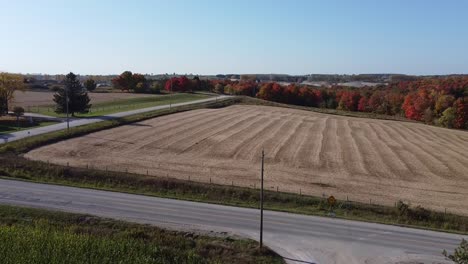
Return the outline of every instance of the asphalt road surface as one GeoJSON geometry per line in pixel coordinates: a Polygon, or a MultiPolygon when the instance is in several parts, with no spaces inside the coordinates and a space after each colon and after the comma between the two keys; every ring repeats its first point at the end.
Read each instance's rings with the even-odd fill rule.
{"type": "MultiPolygon", "coordinates": [[[[279,212],[265,211],[264,218],[264,243],[280,254],[290,263],[450,263],[441,256],[442,249],[453,250],[460,242],[463,236],[452,234],[392,226],[336,219],[292,214],[279,212]]],[[[0,179],[0,203],[21,206],[45,208],[55,210],[90,214],[99,216],[155,225],[173,229],[207,232],[224,232],[258,240],[259,228],[259,210],[208,204],[104,191],[0,179]]]]}
{"type": "MultiPolygon", "coordinates": [[[[70,127],[75,127],[107,120],[119,118],[141,113],[153,111],[163,109],[169,108],[171,105],[160,105],[162,106],[157,106],[139,109],[123,112],[116,113],[98,117],[85,118],[75,119],[71,119],[69,123],[70,127]]],[[[38,135],[56,131],[68,128],[66,122],[57,124],[25,130],[20,131],[8,134],[0,134],[0,144],[18,140],[24,138],[35,135],[38,135]]],[[[194,104],[217,100],[221,98],[229,97],[224,95],[222,96],[210,97],[210,98],[180,103],[172,104],[172,107],[194,104]]]]}

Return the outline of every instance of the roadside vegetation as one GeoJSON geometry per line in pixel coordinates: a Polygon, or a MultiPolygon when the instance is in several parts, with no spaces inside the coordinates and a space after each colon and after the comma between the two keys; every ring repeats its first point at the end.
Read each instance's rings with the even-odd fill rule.
{"type": "MultiPolygon", "coordinates": [[[[93,169],[86,169],[55,165],[42,162],[28,160],[10,153],[0,155],[0,175],[8,178],[73,186],[139,194],[177,199],[254,208],[259,206],[260,191],[256,189],[201,183],[158,177],[147,176],[122,172],[104,171],[93,169]]],[[[334,207],[330,208],[326,198],[270,191],[265,191],[265,209],[311,215],[328,216],[331,211],[339,218],[408,226],[468,234],[468,217],[448,213],[431,211],[421,207],[412,207],[402,202],[398,203],[393,207],[347,201],[338,201],[334,207]]]]}
{"type": "Polygon", "coordinates": [[[467,264],[468,262],[468,241],[467,241],[464,239],[462,239],[462,241],[459,246],[455,249],[453,254],[449,254],[446,250],[443,251],[443,255],[457,264],[467,264]]]}
{"type": "Polygon", "coordinates": [[[183,263],[190,264],[217,263],[283,263],[281,257],[267,249],[259,250],[257,242],[250,240],[239,240],[228,237],[210,237],[198,234],[170,231],[146,225],[136,224],[84,215],[0,205],[0,254],[2,263],[33,263],[37,264],[70,263],[170,263],[178,264],[183,263]]]}

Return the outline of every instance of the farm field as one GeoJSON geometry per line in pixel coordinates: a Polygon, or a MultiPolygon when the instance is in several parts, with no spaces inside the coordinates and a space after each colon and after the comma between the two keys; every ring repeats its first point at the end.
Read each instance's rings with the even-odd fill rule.
{"type": "MultiPolygon", "coordinates": [[[[179,103],[202,99],[209,97],[210,95],[186,93],[175,93],[171,95],[154,95],[142,94],[120,93],[89,93],[91,100],[91,107],[89,113],[76,113],[76,117],[92,117],[127,111],[144,108],[174,103],[172,104],[179,103]]],[[[49,100],[47,105],[31,106],[25,107],[25,111],[49,116],[64,117],[67,115],[55,113],[52,99],[49,100]]],[[[38,95],[45,92],[31,92],[36,94],[31,95],[30,101],[23,101],[28,104],[34,102],[42,102],[44,95],[38,95]],[[37,93],[38,98],[34,98],[37,93]]],[[[49,96],[53,97],[53,93],[49,96]]]]}
{"type": "MultiPolygon", "coordinates": [[[[48,92],[26,91],[24,92],[18,91],[14,93],[14,100],[12,104],[14,106],[19,106],[23,107],[28,112],[28,108],[34,108],[38,106],[46,106],[54,104],[53,99],[54,92],[48,92]]],[[[90,98],[92,103],[111,102],[117,100],[137,98],[150,97],[158,97],[159,95],[142,94],[126,93],[89,93],[90,98]]]]}
{"type": "Polygon", "coordinates": [[[219,109],[202,109],[165,116],[111,129],[64,141],[36,149],[26,154],[27,158],[80,167],[91,167],[182,179],[210,183],[255,187],[259,187],[260,153],[264,148],[266,157],[265,184],[267,189],[321,196],[333,195],[340,199],[391,205],[400,199],[426,208],[468,215],[468,132],[452,130],[412,123],[337,116],[292,109],[262,106],[236,105],[219,109]]]}

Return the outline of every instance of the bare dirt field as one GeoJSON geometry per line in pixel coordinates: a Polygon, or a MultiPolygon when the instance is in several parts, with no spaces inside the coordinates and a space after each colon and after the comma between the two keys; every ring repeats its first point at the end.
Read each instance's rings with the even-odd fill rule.
{"type": "Polygon", "coordinates": [[[88,165],[96,168],[123,171],[184,179],[206,182],[221,184],[258,187],[259,183],[261,150],[265,149],[266,159],[265,182],[268,189],[323,196],[333,195],[338,198],[391,205],[400,199],[429,208],[468,215],[468,132],[440,128],[414,123],[366,119],[321,114],[307,111],[273,107],[237,105],[219,109],[205,109],[175,114],[115,128],[39,148],[25,155],[31,159],[84,167],[88,165]]]}
{"type": "MultiPolygon", "coordinates": [[[[54,92],[48,92],[26,91],[24,92],[18,91],[14,95],[14,100],[12,104],[14,106],[20,106],[26,109],[26,111],[28,107],[40,106],[53,105],[54,103],[53,98],[54,92]]],[[[89,93],[92,102],[95,103],[107,102],[116,100],[146,97],[157,96],[157,95],[144,94],[124,93],[89,93]]]]}

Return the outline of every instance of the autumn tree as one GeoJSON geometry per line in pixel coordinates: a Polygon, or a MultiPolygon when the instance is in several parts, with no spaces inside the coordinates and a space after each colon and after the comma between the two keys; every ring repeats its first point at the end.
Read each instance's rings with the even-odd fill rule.
{"type": "Polygon", "coordinates": [[[61,89],[55,94],[53,99],[56,104],[55,111],[57,113],[67,113],[67,103],[68,105],[68,111],[73,117],[75,113],[87,113],[91,107],[89,95],[81,84],[76,75],[71,72],[67,74],[64,81],[65,87],[61,89]]]}
{"type": "Polygon", "coordinates": [[[25,87],[24,84],[24,79],[21,75],[17,74],[4,73],[0,73],[0,115],[7,114],[9,109],[9,103],[13,100],[15,91],[23,91],[25,87]]]}
{"type": "Polygon", "coordinates": [[[386,114],[387,112],[387,105],[385,95],[386,94],[382,91],[377,91],[373,92],[369,99],[368,103],[368,107],[371,113],[372,112],[382,114],[386,114]]]}
{"type": "Polygon", "coordinates": [[[463,129],[468,129],[468,97],[464,97],[466,98],[461,98],[457,99],[453,105],[453,106],[455,113],[455,119],[453,124],[454,128],[463,129]]]}
{"type": "Polygon", "coordinates": [[[437,115],[441,115],[443,111],[449,107],[451,107],[453,103],[455,100],[454,96],[443,94],[445,95],[440,95],[437,99],[435,105],[435,112],[437,115]]]}
{"type": "Polygon", "coordinates": [[[130,72],[132,71],[125,71],[117,77],[111,80],[114,86],[115,87],[124,91],[131,91],[138,92],[143,93],[141,92],[146,92],[149,86],[148,86],[146,78],[142,74],[134,73],[130,72]]]}
{"type": "Polygon", "coordinates": [[[415,97],[414,94],[408,94],[405,98],[404,102],[402,106],[403,109],[405,113],[405,116],[410,119],[415,119],[418,117],[414,107],[413,102],[415,97]]]}
{"type": "Polygon", "coordinates": [[[222,94],[224,93],[224,86],[220,83],[218,83],[216,84],[214,89],[215,93],[222,94]]]}
{"type": "Polygon", "coordinates": [[[167,80],[165,86],[165,90],[169,91],[184,92],[188,91],[192,89],[191,85],[191,81],[186,77],[184,76],[180,76],[182,77],[172,77],[171,79],[167,80]]]}
{"type": "Polygon", "coordinates": [[[357,91],[342,91],[338,105],[338,109],[341,110],[355,111],[357,110],[359,101],[361,96],[360,95],[357,91]]]}
{"type": "Polygon", "coordinates": [[[358,111],[363,112],[369,112],[368,99],[365,97],[361,97],[360,101],[359,99],[358,107],[358,111]]]}
{"type": "Polygon", "coordinates": [[[95,90],[97,86],[96,82],[92,79],[88,79],[84,82],[84,86],[87,90],[88,91],[93,91],[95,90]]]}

